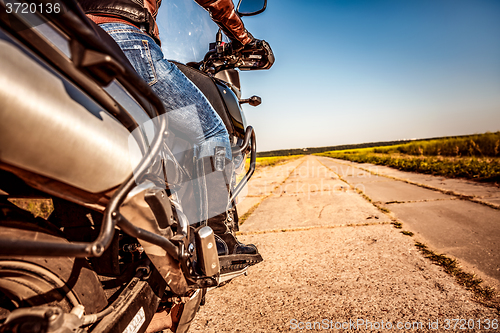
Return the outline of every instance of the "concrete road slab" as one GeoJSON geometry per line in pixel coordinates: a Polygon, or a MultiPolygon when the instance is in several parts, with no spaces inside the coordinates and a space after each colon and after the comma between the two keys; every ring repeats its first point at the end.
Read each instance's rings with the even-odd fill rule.
{"type": "Polygon", "coordinates": [[[374,175],[373,174],[359,169],[353,163],[345,164],[339,163],[332,159],[319,156],[318,160],[326,166],[337,173],[353,187],[362,191],[375,202],[408,201],[434,200],[439,199],[449,199],[454,198],[440,192],[418,187],[404,182],[396,181],[386,177],[374,175]]]}
{"type": "Polygon", "coordinates": [[[361,190],[375,202],[387,203],[398,202],[387,206],[403,224],[404,228],[418,233],[422,241],[436,251],[443,251],[457,258],[474,271],[480,271],[483,278],[492,278],[493,284],[500,286],[500,228],[500,211],[471,201],[458,200],[459,196],[445,194],[402,181],[396,179],[401,179],[438,188],[444,191],[450,191],[480,198],[488,197],[490,203],[500,202],[497,198],[498,194],[497,187],[469,181],[404,172],[386,167],[367,164],[357,165],[353,163],[336,160],[328,161],[328,158],[320,158],[321,162],[328,166],[335,167],[339,170],[354,170],[360,167],[395,178],[379,176],[386,181],[360,181],[360,178],[350,177],[344,178],[353,186],[358,181],[357,188],[361,190]]]}
{"type": "Polygon", "coordinates": [[[489,198],[487,201],[489,202],[497,205],[500,206],[500,198],[489,198]]]}
{"type": "Polygon", "coordinates": [[[399,181],[385,181],[381,182],[372,182],[356,185],[356,187],[362,191],[375,202],[383,202],[381,203],[396,201],[402,202],[407,201],[438,200],[437,199],[445,200],[456,198],[453,196],[447,195],[440,192],[419,187],[399,181]]]}
{"type": "Polygon", "coordinates": [[[322,179],[306,178],[304,179],[291,177],[289,179],[275,188],[273,192],[274,195],[295,194],[310,194],[318,192],[330,192],[347,191],[351,187],[343,181],[336,179],[328,179],[320,178],[322,179]]]}
{"type": "Polygon", "coordinates": [[[346,191],[349,187],[345,182],[341,181],[336,174],[324,166],[315,159],[308,158],[295,169],[290,174],[285,181],[273,191],[273,195],[281,195],[286,193],[291,194],[306,194],[321,191],[346,191]]]}
{"type": "Polygon", "coordinates": [[[305,158],[302,164],[301,164],[290,174],[289,178],[308,179],[324,179],[322,178],[331,179],[338,179],[337,174],[322,164],[316,159],[309,158],[305,158]]]}
{"type": "Polygon", "coordinates": [[[238,216],[240,217],[247,213],[254,206],[262,201],[262,197],[247,197],[237,204],[237,205],[238,216]]]}
{"type": "Polygon", "coordinates": [[[387,167],[375,166],[370,168],[381,174],[396,178],[408,180],[416,183],[423,184],[455,192],[460,194],[477,196],[478,197],[496,197],[500,196],[500,188],[492,184],[478,182],[462,179],[455,179],[438,176],[421,174],[410,172],[406,172],[387,167]]]}
{"type": "Polygon", "coordinates": [[[356,181],[359,183],[364,183],[369,182],[374,179],[389,177],[407,181],[413,183],[431,187],[447,192],[451,192],[458,195],[471,196],[480,199],[480,200],[500,207],[500,186],[493,184],[477,182],[471,180],[447,178],[440,176],[429,175],[412,172],[401,171],[390,167],[365,163],[359,164],[353,162],[323,157],[318,157],[319,161],[324,164],[339,171],[339,175],[345,174],[349,182],[356,181]],[[352,177],[358,173],[356,169],[364,169],[381,176],[372,175],[372,178],[368,177],[357,177],[354,181],[352,177]]]}
{"type": "Polygon", "coordinates": [[[268,182],[270,183],[256,184],[250,184],[245,187],[247,187],[248,195],[255,196],[265,196],[272,192],[275,188],[281,184],[281,182],[268,182]]]}
{"type": "Polygon", "coordinates": [[[353,184],[353,186],[357,186],[363,184],[377,182],[386,182],[391,180],[389,179],[384,177],[380,177],[372,175],[370,178],[370,174],[366,174],[361,177],[359,176],[346,176],[341,178],[350,184],[353,184]]]}
{"type": "Polygon", "coordinates": [[[250,181],[243,189],[239,197],[239,202],[237,206],[239,216],[244,215],[248,210],[268,196],[279,187],[304,160],[305,159],[301,158],[281,165],[259,168],[254,174],[250,181]]]}
{"type": "MultiPolygon", "coordinates": [[[[391,323],[395,331],[397,323],[413,325],[413,331],[444,331],[445,318],[462,318],[485,321],[498,318],[498,313],[474,301],[473,295],[461,287],[448,275],[421,255],[414,245],[414,239],[403,235],[390,225],[379,223],[389,221],[388,217],[354,191],[350,190],[333,192],[324,191],[283,191],[268,195],[241,228],[244,234],[237,237],[243,242],[256,244],[264,258],[264,262],[249,268],[249,276],[237,278],[225,286],[207,293],[205,306],[201,307],[190,332],[285,332],[294,328],[293,323],[327,323],[330,331],[342,331],[341,324],[352,322],[365,324],[356,328],[361,331],[382,331],[379,326],[368,323],[391,323]],[[429,327],[429,322],[439,323],[439,327],[429,327]],[[353,226],[342,226],[349,223],[353,226]]],[[[307,176],[302,166],[317,168],[314,157],[307,157],[300,169],[302,176],[293,171],[283,184],[299,184],[310,185],[321,181],[321,175],[313,176],[312,169],[307,176]]],[[[440,224],[441,220],[420,215],[436,224],[440,224]]],[[[396,207],[409,207],[414,204],[403,204],[396,207]]],[[[397,183],[388,179],[387,183],[397,183]]]]}
{"type": "Polygon", "coordinates": [[[476,203],[460,200],[447,201],[424,202],[386,205],[392,211],[399,220],[403,221],[404,228],[419,234],[429,246],[438,251],[453,255],[468,264],[475,270],[479,270],[500,282],[500,211],[476,203]]]}
{"type": "Polygon", "coordinates": [[[326,167],[333,172],[337,174],[341,177],[351,176],[356,176],[363,177],[364,175],[367,177],[379,177],[375,175],[372,175],[368,172],[361,169],[359,165],[348,161],[340,160],[326,157],[317,156],[313,157],[320,163],[326,167]]]}
{"type": "Polygon", "coordinates": [[[264,200],[250,217],[240,227],[241,232],[252,231],[258,231],[276,229],[299,228],[317,226],[328,226],[382,222],[390,222],[389,218],[353,191],[343,192],[339,191],[335,192],[330,192],[324,191],[306,194],[297,194],[270,197],[264,200]]]}
{"type": "Polygon", "coordinates": [[[317,156],[317,160],[326,167],[332,172],[351,184],[358,184],[362,183],[373,182],[388,181],[389,178],[377,175],[367,171],[362,170],[359,165],[349,162],[344,164],[343,161],[330,158],[322,157],[317,156]]]}
{"type": "Polygon", "coordinates": [[[264,262],[250,268],[249,276],[236,279],[223,287],[209,292],[206,297],[206,304],[202,306],[193,323],[190,332],[198,333],[229,332],[273,332],[308,331],[314,332],[322,330],[291,330],[294,322],[328,322],[328,332],[360,331],[365,332],[386,332],[372,323],[392,323],[394,332],[398,323],[424,322],[424,329],[413,328],[412,332],[422,331],[445,332],[444,320],[448,318],[464,318],[478,320],[499,318],[495,311],[473,302],[473,295],[462,288],[438,267],[423,258],[414,246],[411,238],[404,236],[390,225],[354,227],[239,236],[244,242],[257,244],[264,258],[264,262]],[[360,320],[358,329],[340,329],[343,323],[356,322],[360,320]],[[439,329],[429,330],[428,323],[439,321],[439,329]]]}

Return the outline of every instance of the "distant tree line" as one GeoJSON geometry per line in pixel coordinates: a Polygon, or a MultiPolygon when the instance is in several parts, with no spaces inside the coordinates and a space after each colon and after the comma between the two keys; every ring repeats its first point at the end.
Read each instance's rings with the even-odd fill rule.
{"type": "Polygon", "coordinates": [[[306,155],[320,153],[328,151],[342,150],[362,148],[368,148],[384,146],[388,146],[397,145],[413,141],[411,140],[399,140],[397,141],[373,142],[369,143],[355,144],[342,145],[321,147],[297,148],[293,149],[287,149],[277,150],[262,152],[257,152],[257,157],[285,156],[294,155],[306,155]]]}

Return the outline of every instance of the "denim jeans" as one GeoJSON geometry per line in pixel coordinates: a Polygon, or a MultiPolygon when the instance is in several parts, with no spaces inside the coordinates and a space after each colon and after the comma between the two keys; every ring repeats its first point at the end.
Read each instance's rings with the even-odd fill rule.
{"type": "Polygon", "coordinates": [[[201,158],[214,155],[215,147],[224,147],[226,151],[226,157],[231,161],[231,147],[228,133],[223,122],[201,91],[173,64],[164,59],[163,52],[150,36],[137,28],[130,25],[119,23],[107,23],[100,25],[118,44],[136,71],[150,86],[163,102],[168,115],[169,129],[193,144],[197,158],[201,158]]]}

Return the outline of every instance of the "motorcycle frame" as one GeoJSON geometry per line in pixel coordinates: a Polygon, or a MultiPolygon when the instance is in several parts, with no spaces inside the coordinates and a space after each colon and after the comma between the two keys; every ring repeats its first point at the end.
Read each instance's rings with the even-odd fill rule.
{"type": "MultiPolygon", "coordinates": [[[[159,154],[166,133],[167,123],[166,117],[159,117],[166,113],[161,101],[151,89],[136,73],[131,67],[122,66],[117,55],[110,46],[101,41],[85,15],[75,3],[68,1],[60,4],[65,15],[50,15],[51,23],[71,38],[72,55],[83,52],[84,56],[72,58],[78,70],[70,67],[65,60],[34,32],[27,29],[21,34],[0,18],[0,26],[20,40],[24,41],[29,48],[44,60],[84,88],[91,88],[84,81],[89,79],[80,69],[86,69],[101,86],[117,80],[146,112],[151,119],[156,119],[157,130],[150,148],[131,175],[115,191],[105,209],[102,223],[98,237],[92,242],[73,242],[67,243],[15,240],[0,238],[0,254],[13,255],[43,256],[98,257],[102,255],[112,241],[116,226],[131,236],[159,246],[180,263],[187,277],[203,283],[202,279],[191,276],[186,264],[190,257],[185,248],[183,240],[186,236],[182,232],[177,239],[176,244],[164,237],[135,226],[120,213],[120,207],[129,193],[136,185],[135,180],[147,173],[152,159],[159,154]],[[93,67],[85,67],[85,54],[94,58],[93,67]],[[78,44],[75,40],[78,35],[78,44]]],[[[85,89],[98,102],[115,116],[130,132],[139,126],[132,115],[99,89],[85,89]]],[[[247,126],[242,146],[233,148],[233,152],[247,154],[250,150],[251,156],[250,168],[232,193],[230,199],[232,203],[254,173],[256,160],[256,144],[255,133],[252,127],[247,126]]],[[[6,9],[4,2],[0,2],[1,16],[5,15],[6,9]]],[[[179,230],[185,230],[188,226],[180,225],[179,230]]],[[[184,222],[181,218],[179,224],[184,222]]]]}

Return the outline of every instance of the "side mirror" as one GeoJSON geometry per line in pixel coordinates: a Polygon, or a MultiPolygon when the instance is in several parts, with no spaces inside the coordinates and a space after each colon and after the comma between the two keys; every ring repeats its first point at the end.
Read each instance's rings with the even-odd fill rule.
{"type": "Polygon", "coordinates": [[[239,16],[251,16],[259,14],[263,12],[266,8],[267,4],[267,0],[239,0],[236,10],[239,16]]]}

